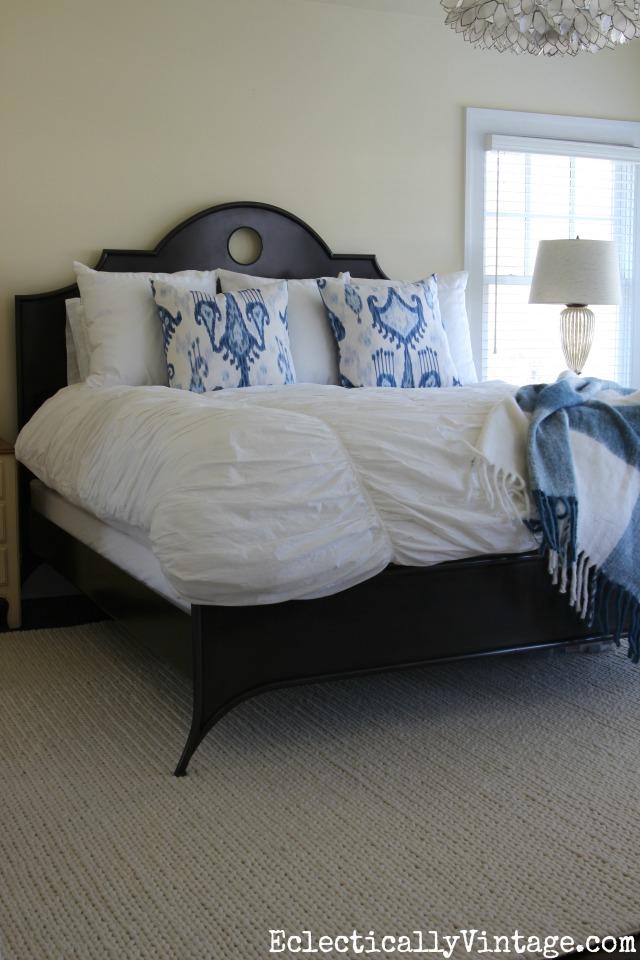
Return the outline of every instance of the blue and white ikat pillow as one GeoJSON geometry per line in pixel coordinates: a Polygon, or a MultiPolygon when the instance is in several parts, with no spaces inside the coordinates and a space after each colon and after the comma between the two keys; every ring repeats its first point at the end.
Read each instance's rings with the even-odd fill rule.
{"type": "Polygon", "coordinates": [[[170,386],[199,393],[227,388],[263,385],[283,385],[295,383],[295,372],[290,349],[287,319],[287,281],[271,283],[258,289],[249,289],[214,295],[210,293],[176,287],[168,283],[151,281],[161,324],[170,386]]]}
{"type": "Polygon", "coordinates": [[[458,385],[458,379],[440,314],[437,297],[437,280],[434,276],[416,283],[377,286],[371,281],[362,284],[329,278],[318,280],[318,286],[338,346],[341,382],[344,387],[376,386],[381,387],[445,387],[458,385]]]}

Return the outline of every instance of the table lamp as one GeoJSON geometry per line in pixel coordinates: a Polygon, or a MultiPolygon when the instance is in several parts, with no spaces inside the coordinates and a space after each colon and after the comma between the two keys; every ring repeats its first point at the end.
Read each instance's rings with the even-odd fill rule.
{"type": "Polygon", "coordinates": [[[568,366],[576,375],[582,372],[592,345],[595,317],[587,304],[619,304],[621,300],[620,274],[616,246],[614,241],[586,240],[572,239],[543,240],[539,243],[530,292],[529,303],[563,303],[568,306],[560,313],[562,350],[568,366]]]}

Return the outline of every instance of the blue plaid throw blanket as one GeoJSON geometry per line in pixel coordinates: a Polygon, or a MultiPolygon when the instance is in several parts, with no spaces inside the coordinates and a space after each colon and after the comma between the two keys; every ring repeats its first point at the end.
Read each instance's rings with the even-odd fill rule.
{"type": "Polygon", "coordinates": [[[492,499],[510,499],[511,513],[519,512],[548,556],[553,579],[581,616],[617,641],[626,633],[632,661],[640,660],[640,394],[599,379],[568,377],[554,383],[526,386],[491,412],[480,440],[480,452],[485,461],[485,486],[491,486],[492,499]],[[518,453],[519,441],[525,450],[518,453]],[[513,429],[511,438],[503,435],[513,429]]]}

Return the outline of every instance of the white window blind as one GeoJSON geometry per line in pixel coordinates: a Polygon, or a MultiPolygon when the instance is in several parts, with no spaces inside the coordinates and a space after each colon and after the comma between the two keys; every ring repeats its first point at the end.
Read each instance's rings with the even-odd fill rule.
{"type": "MultiPolygon", "coordinates": [[[[541,136],[495,134],[485,126],[483,135],[478,137],[478,161],[483,167],[483,181],[475,206],[475,228],[477,255],[469,258],[470,281],[475,267],[483,276],[476,275],[475,291],[482,314],[481,350],[481,378],[521,383],[553,381],[567,365],[560,346],[559,317],[563,305],[528,304],[531,280],[539,240],[575,237],[615,241],[618,250],[623,301],[620,306],[592,305],[596,318],[595,341],[583,373],[628,384],[632,381],[633,306],[638,284],[638,164],[640,149],[635,145],[541,136]]],[[[474,111],[489,116],[481,119],[495,122],[499,111],[474,111]]],[[[589,121],[581,121],[582,131],[590,132],[589,121]]],[[[564,118],[554,117],[556,131],[564,118]]],[[[534,118],[540,129],[545,118],[534,118]]],[[[467,251],[471,248],[467,223],[467,251]]],[[[471,206],[467,197],[467,217],[471,206]]]]}

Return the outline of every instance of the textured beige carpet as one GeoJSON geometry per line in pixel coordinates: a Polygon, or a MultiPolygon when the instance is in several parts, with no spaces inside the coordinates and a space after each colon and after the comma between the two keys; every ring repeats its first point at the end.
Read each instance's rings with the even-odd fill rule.
{"type": "Polygon", "coordinates": [[[449,955],[447,936],[460,936],[451,956],[494,958],[535,954],[536,939],[549,957],[555,953],[549,937],[621,935],[640,928],[640,669],[612,650],[600,654],[496,659],[275,692],[244,704],[215,727],[195,756],[186,779],[170,775],[186,736],[190,704],[188,684],[151,657],[130,647],[114,624],[103,624],[0,635],[0,902],[3,960],[237,960],[440,957],[449,955]],[[470,951],[460,931],[479,931],[470,951]]]}

